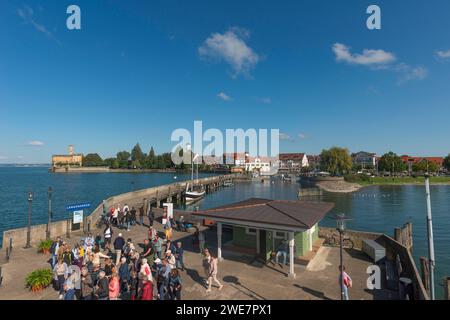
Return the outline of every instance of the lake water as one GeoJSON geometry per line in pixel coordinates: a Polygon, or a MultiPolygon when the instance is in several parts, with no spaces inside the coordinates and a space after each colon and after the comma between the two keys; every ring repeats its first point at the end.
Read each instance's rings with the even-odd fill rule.
{"type": "MultiPolygon", "coordinates": [[[[0,242],[4,230],[26,226],[28,210],[27,197],[29,189],[34,192],[32,224],[46,223],[48,206],[47,190],[50,185],[53,189],[53,203],[54,219],[67,219],[68,213],[64,210],[67,204],[87,201],[91,202],[94,209],[103,199],[122,193],[189,179],[190,174],[160,173],[86,173],[54,174],[48,172],[46,168],[19,168],[1,167],[0,172],[0,201],[2,208],[0,215],[0,242]]],[[[353,218],[348,223],[348,229],[378,232],[393,235],[394,227],[399,227],[410,220],[413,224],[414,241],[413,254],[416,260],[421,256],[427,256],[426,209],[425,186],[374,186],[365,188],[353,194],[324,194],[323,200],[334,202],[335,206],[332,213],[344,212],[353,218]]],[[[450,276],[450,186],[431,186],[431,192],[436,260],[436,296],[442,298],[443,290],[441,279],[445,276],[450,276]]],[[[212,193],[195,205],[202,209],[209,208],[242,200],[252,197],[293,200],[297,199],[298,184],[278,182],[272,183],[236,183],[234,187],[224,188],[219,192],[212,193]]],[[[334,227],[336,221],[326,218],[320,224],[324,226],[334,227]]]]}
{"type": "MultiPolygon", "coordinates": [[[[34,197],[32,204],[32,224],[42,224],[47,222],[48,216],[48,189],[50,185],[53,189],[52,202],[53,220],[68,219],[68,213],[65,209],[68,204],[83,202],[91,202],[92,206],[89,210],[94,210],[103,200],[115,195],[127,192],[190,179],[190,174],[170,173],[81,173],[57,174],[48,172],[48,168],[38,167],[0,167],[0,201],[1,205],[0,220],[0,244],[2,240],[4,230],[26,226],[28,217],[28,192],[32,190],[34,197]]],[[[201,177],[208,175],[198,174],[201,177]]]]}

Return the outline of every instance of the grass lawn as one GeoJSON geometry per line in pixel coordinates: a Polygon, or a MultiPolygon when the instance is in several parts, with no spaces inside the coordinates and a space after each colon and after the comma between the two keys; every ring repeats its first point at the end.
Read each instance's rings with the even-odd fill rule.
{"type": "MultiPolygon", "coordinates": [[[[346,177],[346,181],[351,182],[357,183],[364,186],[369,185],[399,185],[406,184],[404,185],[411,184],[424,184],[425,180],[424,177],[366,177],[362,178],[358,176],[349,176],[351,177],[346,177]]],[[[430,177],[430,184],[450,184],[450,177],[444,177],[430,177]]]]}

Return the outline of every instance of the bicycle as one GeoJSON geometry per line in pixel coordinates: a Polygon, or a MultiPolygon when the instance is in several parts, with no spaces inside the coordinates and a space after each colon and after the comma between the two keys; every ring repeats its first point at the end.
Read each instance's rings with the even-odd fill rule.
{"type": "MultiPolygon", "coordinates": [[[[325,243],[330,246],[337,247],[341,246],[340,245],[340,234],[337,232],[333,232],[332,234],[327,236],[326,239],[325,243]]],[[[344,234],[342,235],[343,239],[343,248],[349,249],[353,249],[354,247],[354,243],[350,236],[344,234]]]]}

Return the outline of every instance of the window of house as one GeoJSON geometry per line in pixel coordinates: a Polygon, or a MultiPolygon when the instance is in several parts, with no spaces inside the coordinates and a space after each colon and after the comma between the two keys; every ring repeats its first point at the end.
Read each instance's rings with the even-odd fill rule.
{"type": "Polygon", "coordinates": [[[246,234],[251,235],[256,235],[257,231],[257,229],[256,228],[252,228],[246,227],[246,234]]]}
{"type": "Polygon", "coordinates": [[[287,235],[286,232],[278,231],[276,232],[275,233],[275,238],[280,239],[287,239],[287,235]]]}

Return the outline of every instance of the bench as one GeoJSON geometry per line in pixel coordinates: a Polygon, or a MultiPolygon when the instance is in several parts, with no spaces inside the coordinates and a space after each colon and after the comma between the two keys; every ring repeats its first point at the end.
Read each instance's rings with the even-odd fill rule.
{"type": "Polygon", "coordinates": [[[386,257],[386,252],[385,248],[373,240],[368,239],[364,239],[362,242],[362,251],[366,253],[368,256],[372,258],[375,263],[379,262],[381,260],[386,257]]]}

